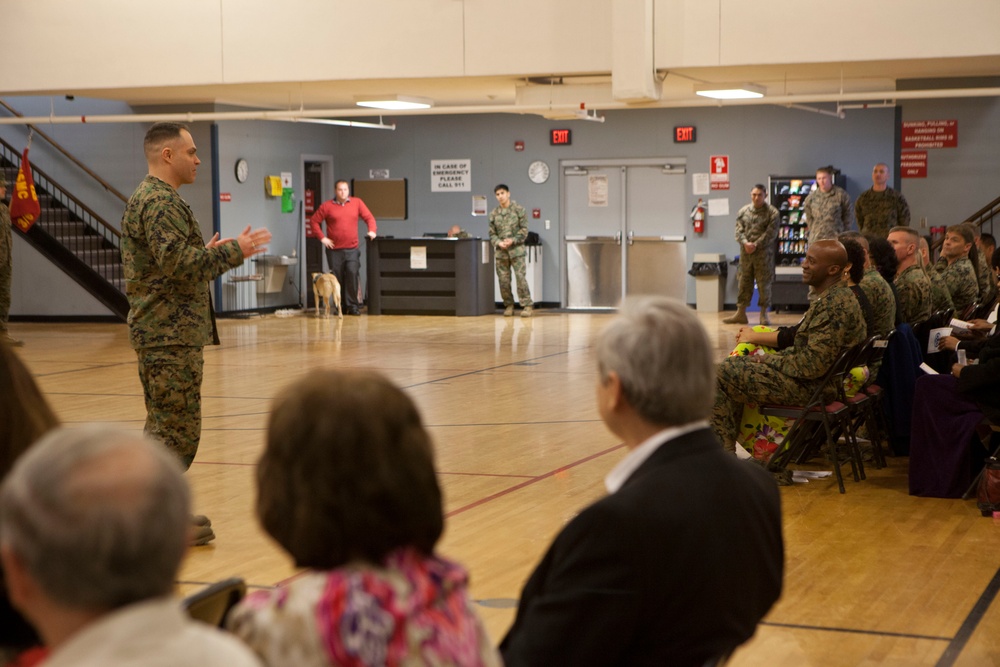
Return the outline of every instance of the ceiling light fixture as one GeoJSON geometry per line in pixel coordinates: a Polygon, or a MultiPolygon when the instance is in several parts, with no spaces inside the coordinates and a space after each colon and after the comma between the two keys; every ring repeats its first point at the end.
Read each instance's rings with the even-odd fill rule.
{"type": "Polygon", "coordinates": [[[703,84],[695,87],[695,91],[696,95],[722,100],[762,98],[767,90],[764,87],[752,84],[703,84]]]}
{"type": "Polygon", "coordinates": [[[400,95],[371,95],[360,98],[356,98],[356,105],[363,107],[397,111],[402,110],[425,109],[429,108],[433,106],[433,101],[429,99],[419,97],[400,95]]]}

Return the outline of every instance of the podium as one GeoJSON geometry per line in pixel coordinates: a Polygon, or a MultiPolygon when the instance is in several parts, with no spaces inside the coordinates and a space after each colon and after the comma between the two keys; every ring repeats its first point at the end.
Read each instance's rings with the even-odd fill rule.
{"type": "Polygon", "coordinates": [[[475,316],[495,313],[493,278],[494,266],[489,242],[480,239],[432,238],[393,238],[377,237],[367,242],[368,315],[436,315],[475,316]]]}

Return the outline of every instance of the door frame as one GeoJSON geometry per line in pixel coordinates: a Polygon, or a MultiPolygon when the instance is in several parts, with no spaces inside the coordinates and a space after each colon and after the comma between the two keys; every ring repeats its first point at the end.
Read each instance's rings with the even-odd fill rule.
{"type": "MultiPolygon", "coordinates": [[[[673,157],[567,159],[559,160],[559,198],[560,204],[559,227],[560,293],[560,307],[567,308],[568,288],[567,246],[566,239],[567,219],[566,182],[565,178],[567,171],[590,168],[620,168],[621,180],[621,218],[623,225],[627,225],[627,167],[658,167],[676,174],[686,174],[687,156],[671,156],[673,157]]],[[[627,263],[624,255],[626,240],[622,229],[622,289],[625,290],[627,285],[627,263]]]]}

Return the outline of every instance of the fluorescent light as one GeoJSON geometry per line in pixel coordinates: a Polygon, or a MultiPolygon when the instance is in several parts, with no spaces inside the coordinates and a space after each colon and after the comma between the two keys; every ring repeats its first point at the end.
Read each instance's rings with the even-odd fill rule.
{"type": "Polygon", "coordinates": [[[433,101],[427,98],[399,95],[373,95],[362,98],[356,98],[356,104],[363,107],[387,110],[401,110],[424,109],[429,108],[433,105],[433,101]]]}
{"type": "Polygon", "coordinates": [[[763,97],[766,91],[764,87],[751,84],[720,84],[718,85],[703,85],[695,87],[695,94],[702,96],[722,100],[759,98],[763,97]]]}

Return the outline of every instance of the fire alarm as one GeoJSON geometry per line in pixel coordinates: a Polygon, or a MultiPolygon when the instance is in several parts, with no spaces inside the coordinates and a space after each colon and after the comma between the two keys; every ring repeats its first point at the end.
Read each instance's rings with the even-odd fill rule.
{"type": "Polygon", "coordinates": [[[532,218],[537,219],[541,218],[541,210],[538,208],[534,208],[532,211],[532,218]]]}
{"type": "Polygon", "coordinates": [[[524,141],[518,140],[519,141],[515,141],[514,146],[515,151],[520,152],[524,151],[525,145],[524,141]]]}

